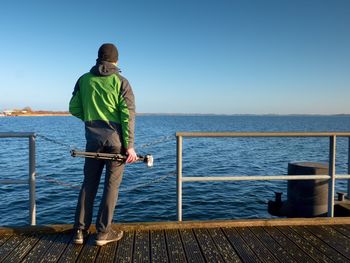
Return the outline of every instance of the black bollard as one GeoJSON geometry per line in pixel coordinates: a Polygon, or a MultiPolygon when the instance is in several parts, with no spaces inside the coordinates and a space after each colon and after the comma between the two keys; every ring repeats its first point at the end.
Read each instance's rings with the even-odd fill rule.
{"type": "MultiPolygon", "coordinates": [[[[309,180],[288,180],[287,199],[288,206],[287,217],[309,217],[326,216],[328,209],[328,179],[309,180]]],[[[328,164],[317,163],[313,162],[297,162],[297,163],[288,163],[288,175],[328,175],[328,164]]]]}

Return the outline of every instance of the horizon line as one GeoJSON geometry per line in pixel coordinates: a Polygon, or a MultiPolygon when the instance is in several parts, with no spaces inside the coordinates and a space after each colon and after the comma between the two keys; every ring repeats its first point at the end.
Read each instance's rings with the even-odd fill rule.
{"type": "MultiPolygon", "coordinates": [[[[349,116],[350,114],[350,113],[207,113],[179,112],[136,112],[136,115],[173,115],[202,116],[256,116],[349,116]]],[[[69,111],[65,110],[43,110],[39,109],[41,110],[33,110],[30,112],[34,114],[37,113],[49,113],[47,114],[53,113],[66,114],[70,114],[69,111]]],[[[1,109],[0,113],[4,113],[6,111],[14,111],[18,109],[15,109],[11,110],[1,109]]]]}

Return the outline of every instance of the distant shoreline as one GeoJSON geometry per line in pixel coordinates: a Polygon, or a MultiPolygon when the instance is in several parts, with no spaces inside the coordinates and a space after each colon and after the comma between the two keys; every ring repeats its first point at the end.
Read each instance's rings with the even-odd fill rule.
{"type": "MultiPolygon", "coordinates": [[[[13,116],[16,117],[20,117],[22,116],[27,117],[32,117],[49,116],[71,116],[71,114],[69,113],[35,113],[31,114],[20,114],[13,116]]],[[[11,117],[10,115],[9,117],[11,117]]]]}
{"type": "Polygon", "coordinates": [[[0,115],[0,116],[5,117],[34,117],[51,116],[70,116],[72,115],[68,112],[52,112],[44,111],[40,112],[40,111],[38,112],[23,113],[21,112],[15,112],[11,114],[7,115],[0,115]]]}

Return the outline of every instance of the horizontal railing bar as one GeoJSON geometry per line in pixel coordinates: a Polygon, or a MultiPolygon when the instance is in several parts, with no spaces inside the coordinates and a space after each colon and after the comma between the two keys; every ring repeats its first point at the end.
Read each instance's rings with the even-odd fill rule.
{"type": "Polygon", "coordinates": [[[0,184],[29,184],[28,180],[20,180],[2,179],[4,180],[0,180],[0,184]]]}
{"type": "MultiPolygon", "coordinates": [[[[253,180],[304,180],[325,179],[330,179],[329,175],[293,175],[295,176],[289,175],[284,175],[280,176],[276,175],[278,176],[217,176],[203,177],[205,176],[192,177],[186,176],[188,177],[183,177],[183,181],[185,182],[204,181],[226,181],[253,180]],[[258,178],[260,179],[255,179],[258,178]]],[[[349,174],[346,174],[342,175],[335,175],[335,178],[340,180],[343,179],[350,179],[350,175],[349,174]]]]}
{"type": "Polygon", "coordinates": [[[215,181],[239,181],[272,180],[307,180],[324,179],[328,179],[331,177],[328,175],[285,175],[279,176],[281,175],[277,175],[275,176],[213,176],[203,177],[205,176],[191,177],[187,176],[182,178],[183,183],[184,182],[196,182],[215,181]]]}
{"type": "Polygon", "coordinates": [[[33,132],[0,132],[0,138],[13,138],[18,137],[18,138],[22,137],[26,138],[24,137],[30,137],[35,136],[37,135],[33,132]]]}
{"type": "Polygon", "coordinates": [[[186,137],[328,137],[332,136],[345,137],[350,137],[350,132],[176,132],[176,136],[179,137],[179,136],[186,137]]]}
{"type": "Polygon", "coordinates": [[[350,175],[348,174],[338,174],[340,175],[335,175],[335,179],[350,179],[350,175]]]}

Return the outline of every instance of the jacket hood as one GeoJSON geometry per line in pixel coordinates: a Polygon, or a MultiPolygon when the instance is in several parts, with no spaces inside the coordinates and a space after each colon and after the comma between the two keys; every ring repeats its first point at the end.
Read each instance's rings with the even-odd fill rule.
{"type": "Polygon", "coordinates": [[[91,68],[90,72],[95,75],[98,76],[107,76],[121,72],[120,71],[118,67],[117,67],[112,63],[105,61],[98,61],[95,66],[91,68]]]}

